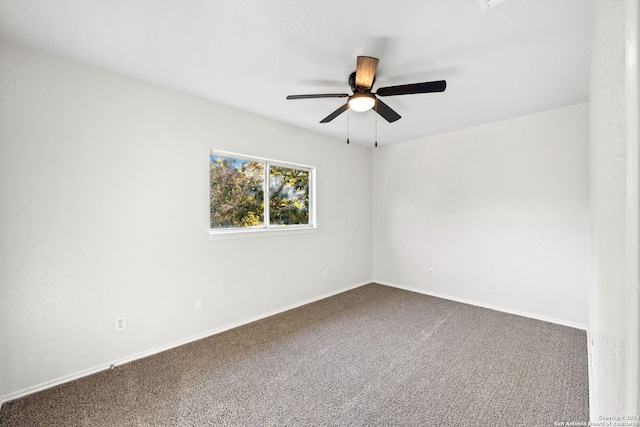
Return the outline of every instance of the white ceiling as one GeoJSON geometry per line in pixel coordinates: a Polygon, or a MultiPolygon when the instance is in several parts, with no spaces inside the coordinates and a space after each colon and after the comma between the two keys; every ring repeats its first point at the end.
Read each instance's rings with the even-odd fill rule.
{"type": "Polygon", "coordinates": [[[288,94],[339,93],[350,92],[346,79],[355,69],[356,55],[377,56],[380,60],[375,87],[444,79],[448,84],[446,92],[388,97],[383,100],[403,117],[390,125],[380,117],[377,121],[377,139],[382,146],[588,101],[592,0],[509,0],[484,11],[479,0],[407,0],[403,1],[321,0],[0,0],[0,37],[35,48],[243,109],[277,120],[344,139],[347,133],[347,116],[351,142],[372,145],[376,137],[376,113],[346,112],[328,124],[317,123],[344,103],[346,99],[285,100],[288,94]]]}

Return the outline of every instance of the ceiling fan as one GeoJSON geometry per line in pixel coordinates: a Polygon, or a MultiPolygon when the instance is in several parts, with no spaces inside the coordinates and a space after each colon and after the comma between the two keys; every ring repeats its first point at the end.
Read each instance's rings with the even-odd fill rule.
{"type": "Polygon", "coordinates": [[[389,123],[397,121],[401,116],[377,97],[402,95],[437,92],[443,92],[446,88],[446,81],[442,80],[385,87],[377,89],[375,93],[371,92],[375,79],[375,75],[379,59],[366,56],[358,56],[356,70],[349,76],[348,81],[353,94],[340,93],[297,95],[288,95],[287,100],[300,99],[323,98],[341,98],[348,97],[348,101],[332,113],[319,122],[328,123],[345,111],[349,109],[359,112],[373,109],[389,123]]]}

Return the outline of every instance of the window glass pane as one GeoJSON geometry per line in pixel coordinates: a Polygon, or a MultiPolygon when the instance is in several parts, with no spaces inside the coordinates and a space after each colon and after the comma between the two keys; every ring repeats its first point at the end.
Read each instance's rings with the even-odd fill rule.
{"type": "Polygon", "coordinates": [[[210,228],[248,227],[264,225],[264,163],[210,155],[210,228]]]}
{"type": "Polygon", "coordinates": [[[276,225],[309,224],[309,171],[300,169],[290,168],[279,166],[271,166],[269,179],[270,193],[269,209],[270,223],[276,225]]]}

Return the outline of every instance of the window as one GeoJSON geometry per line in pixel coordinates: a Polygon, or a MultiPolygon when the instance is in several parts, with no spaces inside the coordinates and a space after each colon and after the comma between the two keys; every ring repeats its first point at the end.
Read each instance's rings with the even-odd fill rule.
{"type": "Polygon", "coordinates": [[[223,152],[211,151],[210,156],[210,230],[212,234],[232,232],[310,228],[315,228],[313,202],[314,168],[311,167],[223,152]]]}

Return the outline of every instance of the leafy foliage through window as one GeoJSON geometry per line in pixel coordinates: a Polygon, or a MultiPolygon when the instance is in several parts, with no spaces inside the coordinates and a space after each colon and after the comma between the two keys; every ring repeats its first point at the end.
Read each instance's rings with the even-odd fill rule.
{"type": "Polygon", "coordinates": [[[312,187],[312,168],[259,159],[229,157],[213,151],[210,155],[210,229],[261,228],[284,226],[313,226],[311,207],[312,187]]]}

